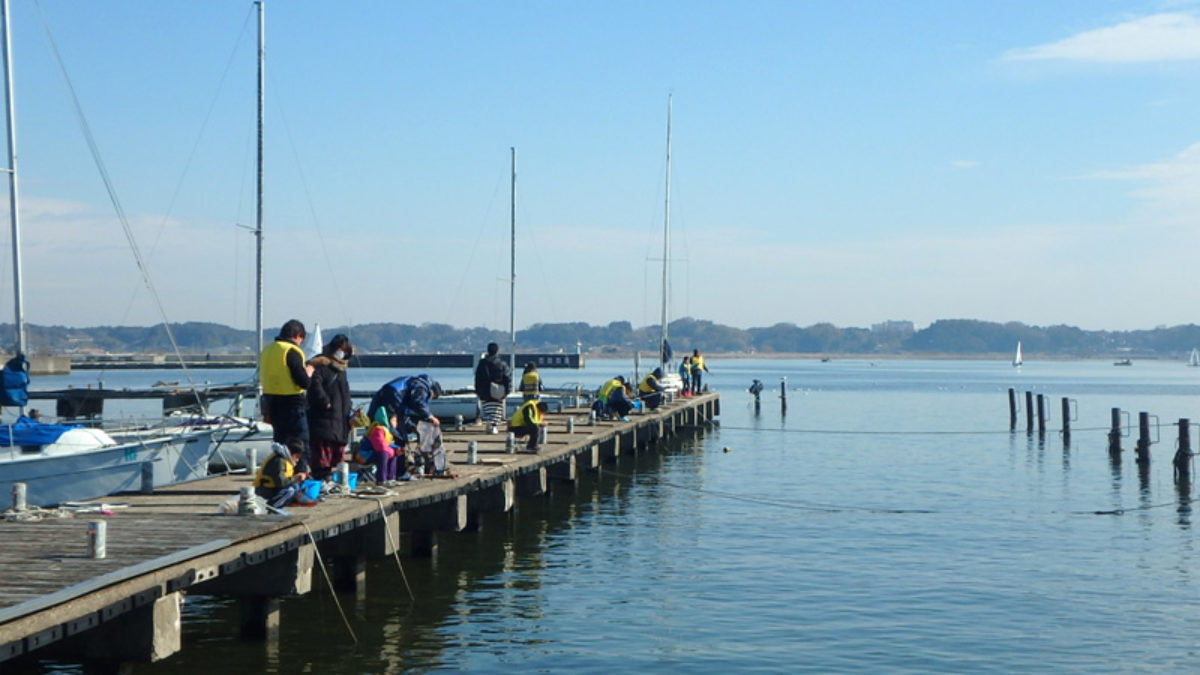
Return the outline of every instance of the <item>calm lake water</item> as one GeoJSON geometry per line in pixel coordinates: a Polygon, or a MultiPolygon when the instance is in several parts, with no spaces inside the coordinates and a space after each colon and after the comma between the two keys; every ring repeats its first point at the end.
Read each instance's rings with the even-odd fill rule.
{"type": "MultiPolygon", "coordinates": [[[[386,673],[439,670],[538,672],[1195,672],[1200,586],[1190,487],[1175,484],[1171,462],[1179,417],[1200,420],[1200,370],[1181,363],[1029,362],[1019,370],[999,361],[711,360],[709,383],[722,394],[720,427],[672,442],[662,452],[625,459],[582,481],[575,492],[521,501],[515,513],[489,519],[481,532],[441,537],[436,560],[402,560],[417,600],[410,602],[394,560],[371,563],[365,596],[339,595],[359,642],[353,645],[324,580],[315,579],[312,594],[284,601],[279,646],[236,640],[237,605],[230,601],[193,598],[186,607],[184,650],[161,664],[137,667],[138,673],[386,673]],[[1007,388],[1046,394],[1051,417],[1045,438],[1009,430],[1007,388]],[[1162,425],[1148,470],[1140,471],[1132,453],[1139,410],[1156,414],[1162,425]],[[1130,411],[1135,428],[1120,462],[1109,461],[1106,433],[1114,406],[1130,411]],[[1061,397],[1071,398],[1077,414],[1069,447],[1059,434],[1061,397]],[[746,389],[756,377],[767,385],[758,414],[746,389]],[[788,409],[781,415],[779,389],[786,376],[788,409]]],[[[597,386],[604,377],[632,370],[631,362],[590,360],[586,371],[543,371],[548,387],[576,381],[597,386]]],[[[392,374],[370,370],[351,373],[354,388],[376,387],[392,374]]],[[[178,375],[123,373],[105,376],[110,386],[178,375]]],[[[470,372],[434,372],[449,386],[466,386],[470,372]]],[[[197,377],[229,382],[230,374],[209,370],[197,377]]]]}

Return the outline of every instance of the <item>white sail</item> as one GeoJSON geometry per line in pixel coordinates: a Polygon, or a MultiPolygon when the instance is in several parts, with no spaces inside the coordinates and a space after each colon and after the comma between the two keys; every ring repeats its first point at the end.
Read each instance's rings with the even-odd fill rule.
{"type": "Polygon", "coordinates": [[[1194,348],[1191,352],[1189,359],[1189,366],[1195,367],[1200,366],[1200,349],[1194,348]]]}
{"type": "Polygon", "coordinates": [[[1022,342],[1018,341],[1015,353],[1012,364],[1015,367],[1020,367],[1023,363],[1023,359],[1022,354],[1021,343],[1022,342]]]}

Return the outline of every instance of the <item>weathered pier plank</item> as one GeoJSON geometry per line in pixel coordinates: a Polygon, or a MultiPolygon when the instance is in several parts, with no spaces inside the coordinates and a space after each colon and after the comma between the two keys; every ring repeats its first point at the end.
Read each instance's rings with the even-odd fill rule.
{"type": "Polygon", "coordinates": [[[624,454],[644,449],[682,429],[704,425],[720,413],[716,393],[669,401],[657,410],[633,416],[630,422],[602,421],[590,425],[587,409],[570,409],[548,416],[548,434],[538,453],[508,452],[505,434],[487,435],[480,426],[443,433],[452,476],[409,481],[385,495],[334,496],[311,508],[290,506],[288,515],[242,516],[219,515],[218,506],[251,482],[248,475],[227,475],[161,489],[153,493],[120,495],[89,503],[105,511],[82,512],[70,517],[0,521],[0,670],[5,662],[49,647],[88,663],[145,662],[163,659],[180,649],[180,606],[184,593],[229,595],[242,599],[244,636],[269,636],[278,625],[279,598],[311,591],[317,556],[334,568],[337,586],[345,591],[362,580],[365,560],[398,552],[403,532],[413,555],[429,555],[436,546],[437,533],[470,529],[484,513],[509,511],[518,500],[546,493],[556,482],[574,482],[581,472],[594,470],[624,454]],[[107,549],[105,558],[88,557],[87,522],[107,522],[107,549]],[[467,464],[469,442],[478,446],[478,464],[467,464]]]}

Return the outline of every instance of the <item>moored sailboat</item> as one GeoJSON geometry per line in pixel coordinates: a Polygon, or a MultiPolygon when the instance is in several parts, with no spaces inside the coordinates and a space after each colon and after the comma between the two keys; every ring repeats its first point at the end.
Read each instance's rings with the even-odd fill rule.
{"type": "Polygon", "coordinates": [[[174,433],[159,432],[127,437],[97,429],[43,423],[24,415],[24,406],[28,399],[28,365],[23,306],[14,96],[12,70],[9,0],[0,0],[3,24],[2,29],[8,158],[9,195],[12,241],[15,326],[15,355],[5,367],[3,403],[20,410],[16,420],[0,428],[0,484],[23,484],[26,503],[37,507],[99,497],[130,490],[149,491],[158,486],[200,478],[207,474],[207,457],[215,428],[182,430],[174,433]]]}

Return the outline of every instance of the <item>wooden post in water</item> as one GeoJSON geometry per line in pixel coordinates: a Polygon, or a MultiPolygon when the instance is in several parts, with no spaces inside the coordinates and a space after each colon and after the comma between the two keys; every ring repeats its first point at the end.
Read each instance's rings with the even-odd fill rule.
{"type": "Polygon", "coordinates": [[[1034,426],[1034,420],[1033,416],[1034,414],[1033,395],[1031,391],[1026,391],[1025,394],[1026,417],[1027,425],[1027,433],[1032,433],[1034,426]]]}
{"type": "Polygon", "coordinates": [[[1008,388],[1008,395],[1010,418],[1010,431],[1015,431],[1017,420],[1017,401],[1015,388],[1008,388]]]}
{"type": "Polygon", "coordinates": [[[1173,461],[1174,467],[1174,477],[1177,482],[1190,481],[1190,466],[1191,460],[1190,439],[1190,426],[1188,418],[1181,418],[1178,422],[1178,447],[1173,461]]]}
{"type": "Polygon", "coordinates": [[[1037,406],[1037,411],[1038,431],[1039,435],[1045,435],[1046,419],[1045,398],[1043,394],[1038,394],[1036,398],[1037,406]]]}
{"type": "Polygon", "coordinates": [[[1112,408],[1111,413],[1111,427],[1108,438],[1109,442],[1108,448],[1110,455],[1114,458],[1119,458],[1121,450],[1120,444],[1121,432],[1121,412],[1119,408],[1112,408]]]}
{"type": "Polygon", "coordinates": [[[1145,412],[1139,412],[1139,436],[1135,450],[1137,463],[1142,464],[1149,464],[1150,456],[1149,457],[1150,437],[1150,430],[1149,413],[1145,412]]]}
{"type": "Polygon", "coordinates": [[[1070,437],[1070,399],[1064,396],[1061,400],[1062,432],[1064,443],[1069,443],[1070,437]]]}
{"type": "Polygon", "coordinates": [[[781,403],[781,414],[786,414],[787,408],[787,386],[786,377],[781,377],[781,391],[780,395],[781,403]]]}

